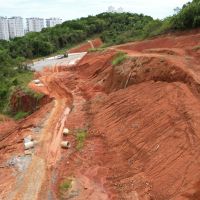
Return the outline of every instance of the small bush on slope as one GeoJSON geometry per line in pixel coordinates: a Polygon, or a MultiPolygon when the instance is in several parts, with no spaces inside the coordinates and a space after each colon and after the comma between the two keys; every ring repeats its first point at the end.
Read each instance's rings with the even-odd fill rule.
{"type": "Polygon", "coordinates": [[[115,57],[113,61],[112,60],[112,65],[115,66],[120,64],[124,62],[128,57],[126,53],[122,52],[118,52],[115,57]]]}
{"type": "Polygon", "coordinates": [[[86,130],[80,130],[82,129],[78,130],[78,131],[76,135],[76,140],[77,144],[76,148],[77,150],[81,150],[83,148],[85,140],[87,136],[87,134],[88,134],[86,130]]]}

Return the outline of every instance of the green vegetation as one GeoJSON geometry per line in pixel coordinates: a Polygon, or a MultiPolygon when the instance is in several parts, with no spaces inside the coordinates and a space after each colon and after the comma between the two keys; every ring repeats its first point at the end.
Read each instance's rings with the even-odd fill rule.
{"type": "Polygon", "coordinates": [[[128,57],[126,53],[122,52],[118,52],[115,57],[113,61],[112,60],[112,65],[115,66],[123,63],[128,57]]]}
{"type": "Polygon", "coordinates": [[[69,190],[72,186],[72,180],[71,179],[67,179],[65,180],[60,184],[59,188],[61,192],[64,192],[69,190]]]}
{"type": "Polygon", "coordinates": [[[176,14],[163,20],[154,20],[152,17],[141,14],[125,13],[104,13],[94,16],[90,16],[74,20],[67,21],[60,25],[58,25],[52,28],[45,28],[39,33],[29,33],[23,37],[15,38],[10,41],[0,41],[0,53],[17,60],[38,58],[39,57],[43,57],[59,51],[63,52],[68,48],[81,43],[85,41],[89,38],[100,36],[107,45],[124,43],[124,42],[137,40],[163,33],[167,31],[180,29],[195,28],[200,26],[200,0],[193,0],[190,4],[190,2],[184,5],[182,9],[176,14]]]}
{"type": "Polygon", "coordinates": [[[24,88],[25,91],[26,86],[33,78],[33,73],[27,70],[9,67],[9,62],[8,60],[7,68],[3,66],[7,66],[5,65],[4,64],[1,68],[1,62],[0,65],[0,113],[8,114],[7,113],[7,112],[9,109],[9,100],[11,95],[15,89],[24,88]]]}
{"type": "Polygon", "coordinates": [[[44,95],[39,93],[37,93],[28,88],[24,86],[13,86],[8,90],[8,94],[4,101],[2,101],[2,103],[0,107],[1,110],[0,111],[5,115],[12,117],[17,120],[21,119],[27,116],[33,112],[37,107],[40,99],[43,98],[44,95]],[[29,96],[32,100],[33,105],[31,107],[29,112],[25,112],[24,109],[25,107],[22,102],[22,98],[21,94],[26,95],[24,96],[29,96]],[[12,104],[13,100],[10,99],[15,98],[16,100],[15,104],[12,104]]]}
{"type": "Polygon", "coordinates": [[[14,117],[15,120],[19,120],[24,118],[28,116],[29,114],[29,112],[23,112],[21,111],[17,113],[14,117]]]}
{"type": "Polygon", "coordinates": [[[52,28],[45,28],[39,33],[28,33],[23,37],[15,38],[10,41],[0,41],[0,49],[6,51],[9,56],[13,58],[22,57],[22,58],[31,59],[46,56],[61,50],[70,48],[75,45],[79,44],[87,40],[87,39],[100,36],[107,44],[122,43],[128,38],[132,37],[136,38],[140,36],[144,26],[154,19],[149,16],[145,16],[141,14],[121,13],[103,13],[95,16],[90,16],[74,20],[67,21],[60,25],[58,25],[52,28]]]}
{"type": "Polygon", "coordinates": [[[86,130],[83,130],[81,129],[77,131],[76,138],[77,145],[76,148],[77,150],[81,150],[83,148],[85,140],[87,136],[88,135],[86,130]]]}
{"type": "Polygon", "coordinates": [[[172,27],[172,28],[182,30],[194,28],[196,28],[200,27],[200,1],[198,0],[194,0],[191,2],[189,2],[184,5],[177,15],[173,17],[172,22],[173,22],[172,27]]]}
{"type": "Polygon", "coordinates": [[[189,29],[196,28],[200,27],[200,1],[198,0],[194,0],[191,2],[189,2],[183,5],[184,6],[180,9],[178,9],[178,12],[174,15],[163,20],[154,20],[150,22],[144,28],[144,38],[154,36],[165,33],[171,31],[181,30],[185,30],[189,29]]]}
{"type": "Polygon", "coordinates": [[[32,80],[33,80],[33,72],[26,70],[28,71],[19,72],[21,73],[16,73],[14,77],[12,77],[12,81],[17,83],[14,85],[19,85],[23,87],[26,87],[28,83],[32,80]]]}
{"type": "Polygon", "coordinates": [[[159,19],[150,22],[144,27],[143,32],[143,37],[144,39],[149,37],[153,37],[157,35],[163,34],[167,32],[171,29],[172,24],[171,19],[171,17],[169,17],[164,20],[157,20],[159,19]]]}
{"type": "Polygon", "coordinates": [[[149,36],[153,36],[171,30],[195,28],[200,26],[200,0],[194,0],[184,5],[182,9],[176,14],[163,20],[154,20],[152,17],[141,14],[125,13],[104,13],[94,16],[90,16],[74,20],[67,21],[60,25],[58,25],[52,28],[45,28],[39,33],[28,33],[23,37],[15,38],[10,41],[0,41],[0,50],[12,58],[17,59],[29,58],[30,59],[46,56],[61,50],[66,49],[83,42],[90,38],[100,36],[107,45],[124,43],[124,42],[142,39],[149,36]]]}
{"type": "MultiPolygon", "coordinates": [[[[26,85],[32,78],[32,72],[29,71],[25,63],[29,63],[31,60],[50,55],[60,52],[64,53],[68,49],[85,41],[89,38],[100,36],[103,40],[109,44],[118,43],[118,36],[126,31],[134,29],[138,30],[150,21],[154,20],[151,17],[142,15],[127,13],[117,14],[119,13],[103,13],[96,16],[89,16],[85,18],[81,18],[76,20],[67,21],[62,24],[52,28],[43,29],[41,33],[29,33],[23,37],[15,38],[10,41],[0,41],[0,113],[7,113],[9,109],[9,102],[11,91],[17,88],[21,87],[26,90],[26,85]]],[[[103,51],[103,49],[95,49],[94,51],[103,51]]],[[[120,38],[120,39],[123,43],[124,39],[120,38]]]]}
{"type": "Polygon", "coordinates": [[[89,49],[89,52],[102,52],[106,50],[106,49],[101,47],[99,48],[93,48],[89,49]]]}

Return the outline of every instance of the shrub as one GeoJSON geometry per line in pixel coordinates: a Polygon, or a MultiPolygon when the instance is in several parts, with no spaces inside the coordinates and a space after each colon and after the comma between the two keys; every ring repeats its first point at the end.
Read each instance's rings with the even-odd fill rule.
{"type": "Polygon", "coordinates": [[[76,135],[76,140],[77,144],[76,148],[77,150],[81,150],[83,148],[85,140],[87,136],[87,131],[85,130],[80,130],[82,129],[78,130],[77,134],[76,135]]]}
{"type": "Polygon", "coordinates": [[[181,29],[183,30],[185,29],[196,28],[200,26],[200,4],[199,0],[194,0],[191,2],[189,2],[185,4],[177,15],[173,17],[173,28],[177,29],[181,29]]]}
{"type": "Polygon", "coordinates": [[[156,35],[156,30],[157,32],[158,28],[160,28],[162,24],[162,21],[160,20],[154,20],[156,21],[152,21],[147,24],[144,28],[144,35],[145,37],[152,36],[156,35]]]}
{"type": "Polygon", "coordinates": [[[27,112],[19,111],[14,117],[15,120],[19,120],[24,118],[28,116],[29,114],[29,112],[27,112]]]}
{"type": "Polygon", "coordinates": [[[66,179],[68,180],[64,180],[60,185],[59,188],[61,192],[63,192],[69,190],[72,186],[72,180],[70,179],[66,179]]]}
{"type": "Polygon", "coordinates": [[[166,32],[171,29],[172,25],[172,21],[171,19],[173,18],[169,17],[163,20],[164,21],[159,20],[155,20],[150,22],[145,26],[143,30],[143,34],[144,38],[150,37],[165,33],[166,32]]]}
{"type": "Polygon", "coordinates": [[[115,66],[120,64],[124,62],[128,57],[126,53],[122,52],[118,52],[115,57],[113,61],[112,60],[112,65],[115,66]]]}
{"type": "Polygon", "coordinates": [[[105,51],[105,48],[100,48],[102,47],[98,48],[93,48],[89,49],[89,52],[101,52],[105,51]]]}

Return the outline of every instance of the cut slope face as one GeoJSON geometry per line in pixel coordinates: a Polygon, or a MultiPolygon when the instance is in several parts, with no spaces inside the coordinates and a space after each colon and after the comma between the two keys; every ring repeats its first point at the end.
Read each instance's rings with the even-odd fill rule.
{"type": "MultiPolygon", "coordinates": [[[[199,33],[177,37],[170,37],[112,47],[112,51],[117,50],[123,50],[131,57],[121,65],[112,67],[111,62],[113,56],[108,59],[111,52],[87,55],[78,67],[79,73],[84,79],[84,93],[89,95],[89,103],[83,103],[83,107],[86,107],[85,115],[90,126],[89,130],[90,134],[83,150],[64,157],[60,169],[59,176],[61,181],[72,174],[79,185],[78,189],[79,193],[74,199],[110,199],[160,199],[196,199],[199,193],[199,175],[200,163],[198,158],[200,137],[198,121],[200,116],[198,111],[200,107],[199,96],[199,58],[193,48],[199,45],[199,33]],[[97,93],[94,89],[101,85],[102,91],[97,93]],[[69,162],[68,167],[64,166],[69,162]]],[[[65,124],[73,130],[79,126],[75,122],[77,118],[73,117],[65,124]]],[[[83,109],[74,111],[75,117],[83,109]]],[[[63,199],[68,199],[70,193],[63,199]]]]}
{"type": "Polygon", "coordinates": [[[73,53],[86,52],[90,49],[95,48],[97,48],[101,46],[102,44],[102,43],[101,39],[97,38],[97,39],[87,41],[87,42],[81,45],[70,50],[69,49],[69,53],[73,53]]]}
{"type": "Polygon", "coordinates": [[[139,199],[176,199],[184,194],[189,188],[193,188],[195,184],[199,182],[199,172],[200,168],[198,154],[199,156],[199,136],[200,126],[197,125],[200,116],[198,111],[200,107],[199,101],[192,93],[185,84],[179,83],[146,82],[111,94],[104,102],[93,110],[98,113],[94,116],[93,128],[99,130],[107,147],[105,154],[102,158],[102,161],[108,169],[108,182],[119,194],[119,199],[129,199],[135,190],[138,194],[139,199]]]}
{"type": "Polygon", "coordinates": [[[127,44],[120,45],[116,48],[125,49],[125,50],[128,49],[134,51],[143,51],[147,49],[155,49],[160,48],[164,49],[169,48],[169,49],[178,48],[184,50],[196,46],[200,45],[200,37],[199,30],[198,32],[192,33],[192,32],[190,33],[178,36],[174,35],[163,37],[159,37],[155,39],[140,41],[142,42],[135,42],[127,44]]]}

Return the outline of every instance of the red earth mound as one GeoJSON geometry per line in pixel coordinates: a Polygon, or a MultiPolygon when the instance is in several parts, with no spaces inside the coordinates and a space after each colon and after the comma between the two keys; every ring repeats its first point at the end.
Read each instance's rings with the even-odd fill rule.
{"type": "MultiPolygon", "coordinates": [[[[85,128],[89,123],[89,135],[84,148],[81,152],[70,153],[63,157],[60,168],[58,186],[68,177],[73,177],[74,182],[78,185],[76,189],[79,194],[73,199],[120,199],[189,199],[198,199],[199,173],[200,166],[198,157],[199,151],[199,128],[198,124],[199,116],[198,112],[199,106],[199,94],[198,61],[195,53],[191,53],[193,48],[199,45],[199,32],[195,35],[155,39],[155,43],[160,42],[159,50],[155,50],[154,40],[113,47],[117,50],[123,50],[131,56],[124,64],[112,67],[111,62],[113,55],[110,51],[99,54],[91,54],[86,56],[77,68],[81,77],[84,78],[84,93],[90,92],[88,101],[82,103],[82,107],[75,111],[69,118],[65,125],[75,132],[77,128],[85,128]],[[100,84],[101,79],[102,92],[96,92],[93,88],[100,84]],[[80,118],[87,123],[79,126],[80,118]],[[142,51],[149,47],[149,51],[142,51]],[[85,110],[85,114],[78,115],[85,110]],[[109,93],[107,96],[104,92],[109,93]]],[[[62,195],[67,199],[71,192],[62,195]]],[[[71,139],[75,146],[75,140],[71,139]]]]}
{"type": "Polygon", "coordinates": [[[200,44],[200,30],[196,33],[190,33],[182,35],[177,37],[173,35],[164,37],[159,37],[154,39],[141,41],[142,42],[136,42],[127,44],[119,45],[117,48],[128,50],[137,51],[142,51],[147,49],[164,48],[175,48],[184,49],[191,48],[195,46],[199,46],[200,44]]]}
{"type": "Polygon", "coordinates": [[[87,42],[81,45],[70,50],[69,51],[68,53],[73,53],[86,52],[90,49],[93,48],[97,48],[101,46],[102,44],[102,43],[101,39],[97,38],[98,39],[90,40],[87,42]]]}

